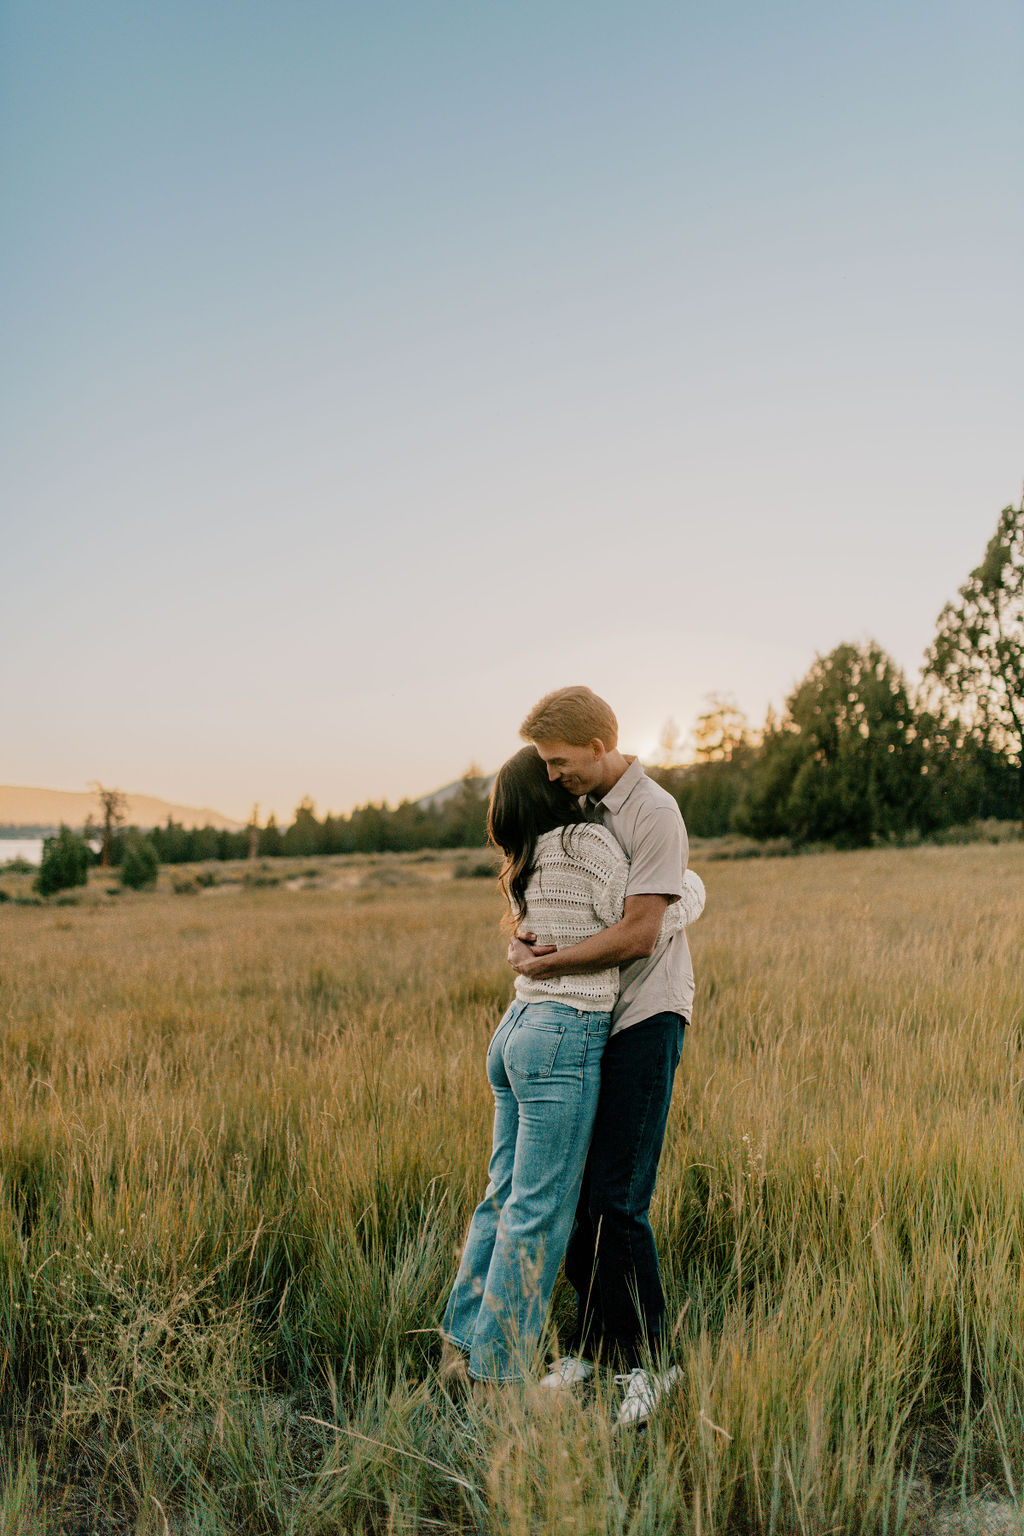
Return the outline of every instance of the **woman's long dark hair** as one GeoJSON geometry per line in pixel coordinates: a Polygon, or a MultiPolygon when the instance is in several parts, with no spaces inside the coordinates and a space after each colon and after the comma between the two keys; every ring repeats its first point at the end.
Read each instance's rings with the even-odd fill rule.
{"type": "Polygon", "coordinates": [[[543,833],[563,827],[563,847],[570,828],[590,819],[574,797],[558,782],[549,780],[546,766],[534,746],[527,746],[510,758],[497,773],[491,793],[488,810],[487,829],[490,840],[505,856],[499,880],[509,902],[513,918],[521,917],[525,909],[525,891],[533,869],[537,840],[543,833]]]}

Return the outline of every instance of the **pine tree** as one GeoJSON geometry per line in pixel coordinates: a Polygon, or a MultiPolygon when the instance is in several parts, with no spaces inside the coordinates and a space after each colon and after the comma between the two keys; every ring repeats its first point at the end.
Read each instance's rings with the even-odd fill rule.
{"type": "Polygon", "coordinates": [[[35,881],[35,888],[45,897],[61,890],[83,886],[87,883],[91,854],[86,841],[62,824],[56,836],[45,839],[39,872],[35,881]]]}
{"type": "Polygon", "coordinates": [[[998,754],[1017,768],[1017,815],[1024,822],[1024,496],[1019,508],[1004,507],[981,564],[972,572],[955,599],[946,605],[939,617],[936,636],[926,655],[926,675],[943,690],[951,707],[977,746],[998,754]]]}
{"type": "Polygon", "coordinates": [[[135,828],[131,828],[126,836],[120,867],[121,884],[137,890],[156,884],[160,863],[159,856],[152,840],[135,828]]]}
{"type": "Polygon", "coordinates": [[[920,825],[925,801],[924,756],[905,679],[893,660],[873,641],[861,646],[844,643],[816,661],[789,699],[783,720],[766,730],[758,762],[737,813],[738,828],[759,837],[788,834],[800,841],[831,841],[840,846],[857,846],[905,832],[920,825]]]}

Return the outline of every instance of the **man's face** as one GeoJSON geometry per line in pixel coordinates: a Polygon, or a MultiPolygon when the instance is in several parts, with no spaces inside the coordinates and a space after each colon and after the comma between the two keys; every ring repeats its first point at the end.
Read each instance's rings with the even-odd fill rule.
{"type": "Polygon", "coordinates": [[[577,746],[558,740],[546,740],[533,743],[546,766],[549,779],[561,783],[565,789],[575,796],[580,796],[598,788],[602,779],[605,752],[602,742],[595,740],[583,746],[577,746]]]}

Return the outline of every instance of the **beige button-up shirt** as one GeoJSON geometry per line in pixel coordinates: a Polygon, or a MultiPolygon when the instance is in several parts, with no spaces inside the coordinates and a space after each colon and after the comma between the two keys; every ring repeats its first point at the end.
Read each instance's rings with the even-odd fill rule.
{"type": "MultiPolygon", "coordinates": [[[[688,857],[688,840],[682,816],[674,797],[648,777],[635,757],[617,783],[594,807],[622,847],[631,863],[624,896],[658,894],[677,899],[683,894],[683,879],[688,857]]],[[[694,993],[694,978],[685,928],[658,943],[652,956],[639,959],[620,968],[620,991],[612,1014],[612,1034],[664,1011],[676,1012],[690,1020],[694,993]]]]}

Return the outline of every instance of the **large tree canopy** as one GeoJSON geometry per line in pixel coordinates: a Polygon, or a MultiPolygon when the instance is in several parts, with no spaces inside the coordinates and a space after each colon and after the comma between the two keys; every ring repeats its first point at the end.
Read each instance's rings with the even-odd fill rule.
{"type": "Polygon", "coordinates": [[[936,637],[926,654],[925,675],[935,680],[945,692],[950,707],[982,748],[1004,754],[1019,767],[1019,812],[1024,818],[1024,497],[1019,508],[1004,508],[983,560],[939,616],[936,637]]]}
{"type": "Polygon", "coordinates": [[[901,834],[917,823],[925,791],[922,754],[905,680],[896,664],[874,641],[861,646],[844,643],[816,661],[788,700],[784,718],[765,732],[762,750],[736,817],[739,828],[758,838],[788,833],[803,841],[830,841],[849,846],[863,845],[875,838],[901,834]]]}

